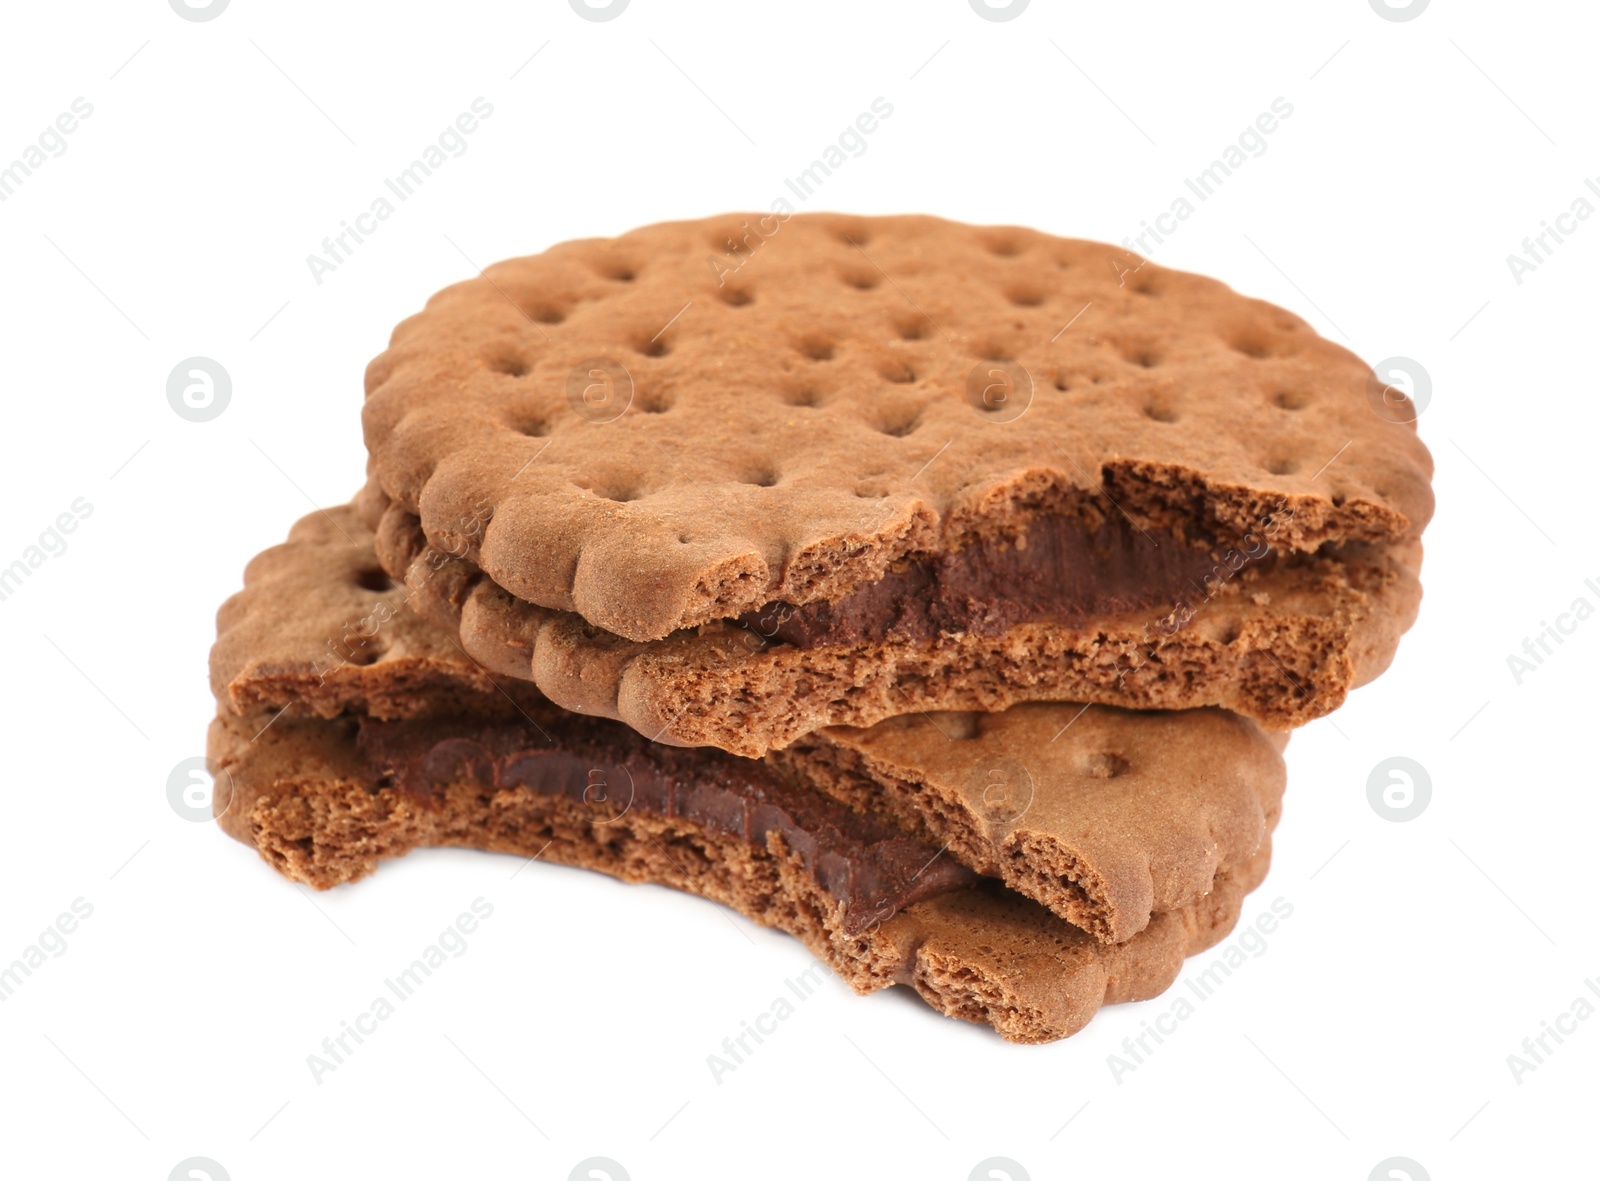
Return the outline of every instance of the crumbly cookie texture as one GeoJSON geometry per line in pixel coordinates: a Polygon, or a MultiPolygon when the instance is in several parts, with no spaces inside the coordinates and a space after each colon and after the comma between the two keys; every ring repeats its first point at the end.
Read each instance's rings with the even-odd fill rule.
{"type": "MultiPolygon", "coordinates": [[[[838,727],[817,732],[758,763],[711,750],[683,751],[657,744],[614,722],[565,712],[524,682],[487,672],[467,660],[448,632],[406,613],[384,616],[398,592],[362,577],[373,567],[373,537],[352,509],[312,514],[293,527],[289,540],[250,563],[245,587],[222,613],[213,664],[219,708],[230,724],[269,734],[300,716],[330,716],[347,734],[364,719],[423,722],[443,718],[452,748],[473,750],[474,766],[491,757],[474,732],[509,720],[539,749],[557,745],[574,757],[631,766],[640,778],[679,774],[753,782],[774,772],[851,810],[883,820],[970,868],[992,876],[1103,942],[1125,942],[1165,913],[1194,906],[1257,851],[1278,815],[1284,778],[1281,750],[1286,738],[1216,709],[1147,713],[1063,703],[1022,704],[1000,713],[925,714],[891,719],[865,729],[838,727]],[[361,647],[362,661],[326,670],[327,637],[351,634],[351,620],[382,619],[361,647]]],[[[334,862],[304,861],[285,843],[282,855],[323,886],[370,871],[372,860],[351,859],[358,842],[334,862]]]]}
{"type": "Polygon", "coordinates": [[[1248,720],[1217,710],[1139,713],[1098,706],[1025,704],[997,713],[932,713],[894,718],[865,729],[833,728],[800,740],[767,760],[794,769],[809,784],[858,811],[888,815],[898,826],[981,873],[993,876],[1103,941],[1121,943],[1146,928],[1154,916],[1193,904],[1210,892],[1215,881],[1254,855],[1277,822],[1284,788],[1283,735],[1269,735],[1248,720]]]}
{"type": "Polygon", "coordinates": [[[825,726],[868,726],[891,716],[928,710],[999,710],[1024,701],[1073,701],[1166,711],[1218,705],[1278,730],[1300,725],[1337,709],[1350,690],[1386,669],[1420,605],[1420,543],[1350,544],[1323,553],[1287,555],[1259,567],[1246,566],[1194,605],[1193,616],[1169,632],[1159,610],[1131,610],[1068,622],[1025,622],[994,632],[945,633],[932,642],[887,640],[809,649],[765,640],[754,628],[720,621],[651,642],[633,642],[590,625],[575,614],[535,606],[510,594],[471,563],[429,545],[416,519],[392,504],[380,517],[376,549],[387,568],[402,571],[416,609],[459,636],[464,651],[498,674],[532,680],[545,695],[569,710],[620,719],[656,740],[684,745],[710,745],[754,758],[825,726]]]}
{"type": "Polygon", "coordinates": [[[1170,987],[1185,957],[1214,944],[1233,929],[1244,895],[1264,878],[1270,857],[1268,842],[1217,881],[1209,894],[1187,907],[1159,915],[1145,930],[1120,944],[1105,944],[996,882],[967,886],[914,904],[854,935],[842,923],[841,906],[804,871],[796,854],[773,836],[761,846],[673,817],[631,812],[599,823],[590,807],[570,797],[462,778],[422,795],[393,785],[374,789],[365,777],[351,719],[285,719],[258,733],[256,718],[223,715],[212,724],[209,758],[232,790],[220,797],[219,823],[282,873],[320,888],[363,877],[381,860],[423,845],[463,845],[594,869],[628,881],[661,883],[709,898],[795,936],[860,993],[906,983],[940,1013],[993,1027],[1009,1041],[1035,1043],[1066,1037],[1082,1028],[1102,1004],[1148,999],[1170,987]]]}
{"type": "Polygon", "coordinates": [[[567,613],[623,638],[644,642],[765,606],[835,600],[909,558],[1020,531],[1033,517],[1113,503],[1143,530],[1231,545],[1271,514],[1288,514],[1274,547],[1307,554],[1329,544],[1403,545],[1418,538],[1432,511],[1431,459],[1412,426],[1380,413],[1384,392],[1367,365],[1287,311],[1240,295],[1215,280],[1164,268],[1114,247],[1012,227],[974,227],[933,218],[747,214],[649,226],[612,239],[569,242],[489,269],[434,296],[368,367],[363,423],[376,481],[439,549],[466,558],[515,599],[567,613]]]}

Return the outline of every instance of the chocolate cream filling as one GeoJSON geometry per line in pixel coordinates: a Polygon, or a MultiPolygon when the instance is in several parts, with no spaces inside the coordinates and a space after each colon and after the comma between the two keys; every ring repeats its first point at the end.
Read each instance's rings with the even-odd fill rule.
{"type": "Polygon", "coordinates": [[[735,837],[765,852],[769,833],[779,835],[817,885],[842,904],[844,932],[858,935],[915,902],[970,885],[978,875],[885,821],[852,810],[778,773],[764,763],[708,748],[688,750],[651,743],[622,725],[597,719],[563,719],[558,742],[532,719],[501,721],[461,717],[383,722],[364,717],[358,725],[370,790],[394,787],[425,801],[450,784],[474,783],[490,789],[517,789],[567,798],[587,806],[597,827],[617,822],[630,813],[683,820],[710,834],[735,837]]]}
{"type": "Polygon", "coordinates": [[[1037,518],[1018,538],[993,537],[975,541],[957,550],[913,557],[897,565],[877,581],[857,587],[836,601],[797,605],[776,601],[735,621],[769,640],[802,648],[891,642],[927,644],[951,634],[997,635],[1021,623],[1046,622],[1079,623],[1089,618],[1137,611],[1176,610],[1181,600],[1201,601],[1245,566],[1262,566],[1273,560],[1267,546],[1257,538],[1254,548],[1199,548],[1167,534],[1144,533],[1121,515],[1093,526],[1078,515],[1052,515],[1037,518]]]}

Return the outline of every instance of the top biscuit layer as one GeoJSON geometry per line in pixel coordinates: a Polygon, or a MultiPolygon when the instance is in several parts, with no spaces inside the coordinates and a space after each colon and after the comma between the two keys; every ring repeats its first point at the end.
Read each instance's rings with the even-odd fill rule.
{"type": "Polygon", "coordinates": [[[734,216],[645,227],[614,239],[569,242],[445,289],[402,325],[368,369],[364,432],[383,491],[420,519],[434,545],[473,560],[513,595],[640,641],[765,605],[837,598],[904,557],[1015,529],[1039,512],[1070,511],[1103,493],[1142,527],[1207,541],[1241,539],[1267,515],[1293,510],[1275,544],[1306,551],[1331,541],[1393,542],[1418,536],[1432,511],[1431,460],[1411,425],[1386,418],[1371,369],[1295,316],[1203,277],[1162,268],[1114,247],[1015,228],[979,228],[928,217],[734,216]]]}

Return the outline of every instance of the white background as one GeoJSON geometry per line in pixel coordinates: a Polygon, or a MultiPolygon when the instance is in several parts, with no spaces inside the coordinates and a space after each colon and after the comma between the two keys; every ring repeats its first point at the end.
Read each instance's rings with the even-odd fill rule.
{"type": "Polygon", "coordinates": [[[637,0],[612,22],[582,20],[564,0],[429,6],[236,1],[214,21],[184,21],[163,1],[8,5],[0,86],[0,164],[20,153],[79,96],[94,112],[0,207],[5,381],[0,566],[18,557],[78,497],[93,513],[0,609],[10,789],[0,839],[0,962],[10,962],[77,897],[94,912],[0,1008],[0,1174],[163,1179],[185,1157],[212,1157],[233,1178],[471,1175],[564,1179],[581,1158],[613,1157],[633,1179],[901,1175],[962,1181],[982,1158],[1009,1157],[1032,1176],[1367,1177],[1381,1159],[1411,1157],[1432,1178],[1592,1174],[1600,1019],[1585,1022],[1519,1083],[1506,1061],[1600,977],[1595,917],[1597,620],[1587,620],[1518,685],[1506,659],[1581,596],[1596,606],[1594,288],[1600,217],[1583,224],[1519,285],[1505,260],[1599,178],[1591,6],[1436,3],[1412,21],[1384,20],[1363,0],[1306,4],[1034,4],[1013,21],[981,20],[964,0],[772,5],[637,0]],[[1137,232],[1280,95],[1294,114],[1153,256],[1288,306],[1366,358],[1414,357],[1434,384],[1419,428],[1439,463],[1421,617],[1387,676],[1296,737],[1274,868],[1245,918],[1283,897],[1294,914],[1155,1054],[1117,1082],[1106,1059],[1171,1001],[1108,1009],[1079,1037],[1033,1049],[933,1015],[901,990],[860,1000],[832,979],[719,1086],[705,1060],[813,961],[797,944],[700,901],[559,868],[464,852],[417,852],[362,883],[315,897],[271,873],[251,851],[168,807],[168,772],[203,749],[213,613],[252,556],[313,506],[344,502],[362,480],[362,366],[429,293],[493,260],[657,220],[766,206],[878,96],[895,112],[805,208],[926,212],[1115,241],[1137,232]],[[334,1073],[314,1083],[305,1060],[476,897],[495,907],[470,944],[334,1073]],[[319,286],[305,260],[480,95],[494,107],[467,147],[319,286]],[[227,411],[199,425],[168,408],[166,375],[193,354],[217,358],[234,380],[227,411]],[[1367,775],[1394,754],[1426,767],[1433,798],[1419,819],[1391,823],[1368,806],[1367,775]]]}

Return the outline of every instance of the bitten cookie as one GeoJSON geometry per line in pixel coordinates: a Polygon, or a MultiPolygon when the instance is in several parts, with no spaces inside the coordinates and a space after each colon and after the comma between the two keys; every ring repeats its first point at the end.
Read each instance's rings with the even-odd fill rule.
{"type": "Polygon", "coordinates": [[[1248,720],[1217,710],[1139,713],[1097,706],[1033,704],[994,713],[931,714],[894,718],[866,729],[834,728],[804,738],[766,761],[790,768],[809,785],[861,812],[883,816],[982,874],[991,875],[1106,942],[1120,942],[1145,929],[1153,916],[1189,905],[1208,894],[1216,878],[1251,858],[1277,821],[1285,782],[1283,735],[1269,736],[1248,720]]]}
{"type": "MultiPolygon", "coordinates": [[[[402,611],[397,589],[371,585],[372,537],[348,507],[310,515],[292,529],[289,541],[252,561],[244,588],[222,613],[212,668],[221,714],[235,721],[249,715],[267,732],[297,717],[338,713],[369,755],[391,762],[373,777],[402,788],[435,761],[444,768],[547,764],[561,751],[561,768],[598,770],[603,782],[777,783],[807,799],[821,792],[874,832],[906,836],[926,851],[913,859],[924,886],[949,863],[995,877],[1103,942],[1125,942],[1163,914],[1191,907],[1255,854],[1277,818],[1283,787],[1282,736],[1269,736],[1249,721],[1215,710],[1145,713],[1069,704],[1022,705],[998,714],[945,714],[893,719],[867,729],[824,730],[758,762],[709,749],[687,751],[658,744],[615,722],[566,712],[519,683],[471,667],[447,635],[402,611]],[[366,631],[358,663],[329,665],[327,637],[366,631]],[[328,711],[326,682],[339,687],[341,710],[328,711]],[[371,629],[353,628],[350,620],[380,620],[371,629]]],[[[696,793],[660,795],[666,814],[694,819],[696,793]]],[[[359,860],[315,870],[325,885],[372,868],[359,860]]]]}
{"type": "Polygon", "coordinates": [[[378,861],[423,845],[464,845],[593,869],[630,881],[659,883],[710,898],[798,938],[860,993],[906,983],[941,1013],[992,1026],[1010,1041],[1042,1043],[1082,1029],[1100,1005],[1157,996],[1173,982],[1184,958],[1222,939],[1236,922],[1242,898],[1267,872],[1267,843],[1192,906],[1161,915],[1143,932],[1122,944],[1103,944],[1022,896],[964,870],[932,848],[805,789],[785,785],[751,764],[730,778],[724,766],[732,756],[652,747],[670,762],[651,775],[642,761],[586,745],[545,745],[529,730],[524,750],[486,758],[485,735],[473,722],[285,719],[260,732],[257,720],[223,716],[213,723],[208,749],[216,773],[230,785],[218,822],[288,877],[323,888],[369,873],[378,861]]]}
{"type": "Polygon", "coordinates": [[[372,479],[362,511],[379,533],[381,565],[489,668],[531,681],[568,709],[621,719],[655,739],[757,756],[825,725],[864,725],[917,710],[996,710],[1018,701],[1065,699],[1160,710],[1217,705],[1284,729],[1325,714],[1388,664],[1419,603],[1420,535],[1432,512],[1431,458],[1367,365],[1286,311],[1101,244],[929,218],[798,215],[669,223],[509,261],[437,294],[368,368],[364,423],[372,479]]]}

